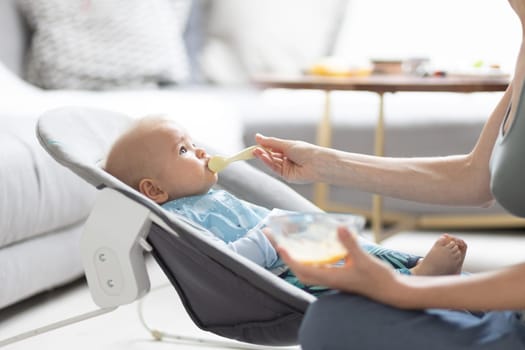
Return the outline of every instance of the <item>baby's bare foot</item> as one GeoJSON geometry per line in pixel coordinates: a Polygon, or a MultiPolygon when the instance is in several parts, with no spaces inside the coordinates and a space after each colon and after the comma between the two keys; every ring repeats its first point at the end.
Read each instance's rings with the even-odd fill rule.
{"type": "Polygon", "coordinates": [[[466,254],[467,247],[466,243],[461,239],[452,236],[444,233],[436,242],[424,258],[420,260],[416,266],[411,269],[412,274],[417,275],[439,275],[460,274],[466,254]]]}

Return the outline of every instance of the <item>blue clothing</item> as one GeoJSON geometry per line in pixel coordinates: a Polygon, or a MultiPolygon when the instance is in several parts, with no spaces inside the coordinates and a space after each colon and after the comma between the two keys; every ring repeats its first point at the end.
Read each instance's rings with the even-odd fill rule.
{"type": "Polygon", "coordinates": [[[358,349],[386,349],[397,350],[414,349],[437,350],[525,350],[525,326],[520,319],[520,313],[509,311],[495,311],[484,313],[472,313],[461,310],[430,309],[422,310],[404,310],[391,307],[354,294],[334,293],[319,298],[308,308],[302,323],[299,334],[299,341],[303,350],[313,350],[328,349],[333,350],[353,348],[358,349]]]}
{"type": "Polygon", "coordinates": [[[203,195],[198,195],[185,197],[173,200],[162,205],[167,210],[179,213],[194,222],[199,224],[215,234],[219,238],[225,242],[233,242],[244,236],[246,232],[257,226],[270,212],[268,209],[242,200],[223,190],[211,190],[203,195]]]}
{"type": "MultiPolygon", "coordinates": [[[[282,261],[271,244],[261,230],[264,224],[264,219],[274,211],[281,213],[286,211],[277,209],[271,210],[240,199],[225,190],[211,190],[203,195],[190,196],[170,201],[162,205],[164,209],[181,215],[209,230],[221,244],[225,244],[232,250],[261,266],[273,272],[290,283],[314,295],[320,295],[330,290],[326,287],[318,286],[307,286],[301,283],[282,261]]],[[[361,240],[361,247],[366,251],[393,266],[399,273],[410,274],[409,269],[415,266],[420,257],[408,254],[393,251],[367,241],[361,240]]]]}
{"type": "Polygon", "coordinates": [[[185,197],[170,201],[162,205],[164,209],[178,213],[212,232],[219,240],[227,244],[230,249],[269,270],[276,270],[276,273],[282,272],[283,263],[279,258],[275,250],[266,237],[260,230],[260,225],[264,219],[271,211],[266,208],[244,201],[223,190],[212,190],[205,194],[185,197]]]}

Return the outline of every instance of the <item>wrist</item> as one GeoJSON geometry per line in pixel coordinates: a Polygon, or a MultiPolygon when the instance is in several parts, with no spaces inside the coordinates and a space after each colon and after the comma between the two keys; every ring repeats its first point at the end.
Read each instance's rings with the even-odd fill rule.
{"type": "Polygon", "coordinates": [[[391,285],[389,288],[384,288],[383,290],[385,294],[384,298],[384,302],[394,307],[402,309],[410,309],[414,307],[413,303],[413,289],[406,283],[406,279],[408,276],[401,275],[394,273],[391,285]]]}
{"type": "Polygon", "coordinates": [[[318,146],[315,149],[312,155],[312,160],[314,175],[314,181],[317,182],[333,183],[333,177],[336,170],[337,159],[336,152],[331,149],[318,146]]]}

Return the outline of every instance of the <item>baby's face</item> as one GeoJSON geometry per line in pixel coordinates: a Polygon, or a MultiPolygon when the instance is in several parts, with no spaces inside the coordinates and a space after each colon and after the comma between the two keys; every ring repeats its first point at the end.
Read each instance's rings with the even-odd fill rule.
{"type": "Polygon", "coordinates": [[[158,179],[163,190],[167,192],[170,200],[192,195],[205,194],[217,181],[217,174],[209,170],[207,165],[210,157],[203,148],[199,148],[193,143],[191,138],[186,131],[179,127],[175,123],[167,122],[159,133],[158,137],[159,145],[157,162],[159,178],[158,179]]]}

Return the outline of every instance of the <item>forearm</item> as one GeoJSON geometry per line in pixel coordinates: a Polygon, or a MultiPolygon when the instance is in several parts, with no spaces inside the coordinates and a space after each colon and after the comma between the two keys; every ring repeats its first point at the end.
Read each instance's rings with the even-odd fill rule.
{"type": "Polygon", "coordinates": [[[492,199],[489,188],[489,180],[488,167],[480,172],[471,160],[471,155],[462,155],[443,157],[421,158],[398,158],[380,157],[323,149],[318,156],[314,157],[318,171],[318,181],[330,183],[335,185],[348,186],[364,191],[371,192],[393,197],[436,204],[475,205],[484,205],[492,199]]]}
{"type": "MultiPolygon", "coordinates": [[[[484,206],[490,204],[493,199],[490,189],[490,157],[513,92],[511,84],[493,111],[483,129],[478,141],[471,152],[467,154],[442,157],[401,158],[381,157],[340,151],[313,145],[303,142],[268,138],[258,135],[256,140],[264,149],[257,150],[256,155],[276,173],[291,182],[309,182],[314,181],[355,188],[360,190],[403,199],[438,204],[484,206]]],[[[520,61],[521,65],[525,64],[525,59],[520,61]]]]}
{"type": "MultiPolygon", "coordinates": [[[[454,155],[443,157],[408,157],[400,158],[382,157],[351,153],[318,147],[314,149],[313,159],[316,176],[314,177],[316,181],[352,187],[360,190],[408,200],[438,204],[487,206],[493,199],[490,189],[490,171],[489,166],[492,150],[510,101],[513,90],[511,85],[503,95],[500,101],[495,107],[483,129],[478,141],[470,153],[462,155],[454,155]]],[[[525,48],[522,49],[525,56],[525,48]]]]}
{"type": "Polygon", "coordinates": [[[478,310],[512,310],[525,309],[525,264],[520,264],[502,270],[477,274],[470,276],[458,276],[460,275],[435,277],[421,276],[396,276],[399,289],[394,287],[395,292],[391,293],[385,298],[388,303],[398,307],[410,309],[433,308],[444,308],[478,310]]]}

